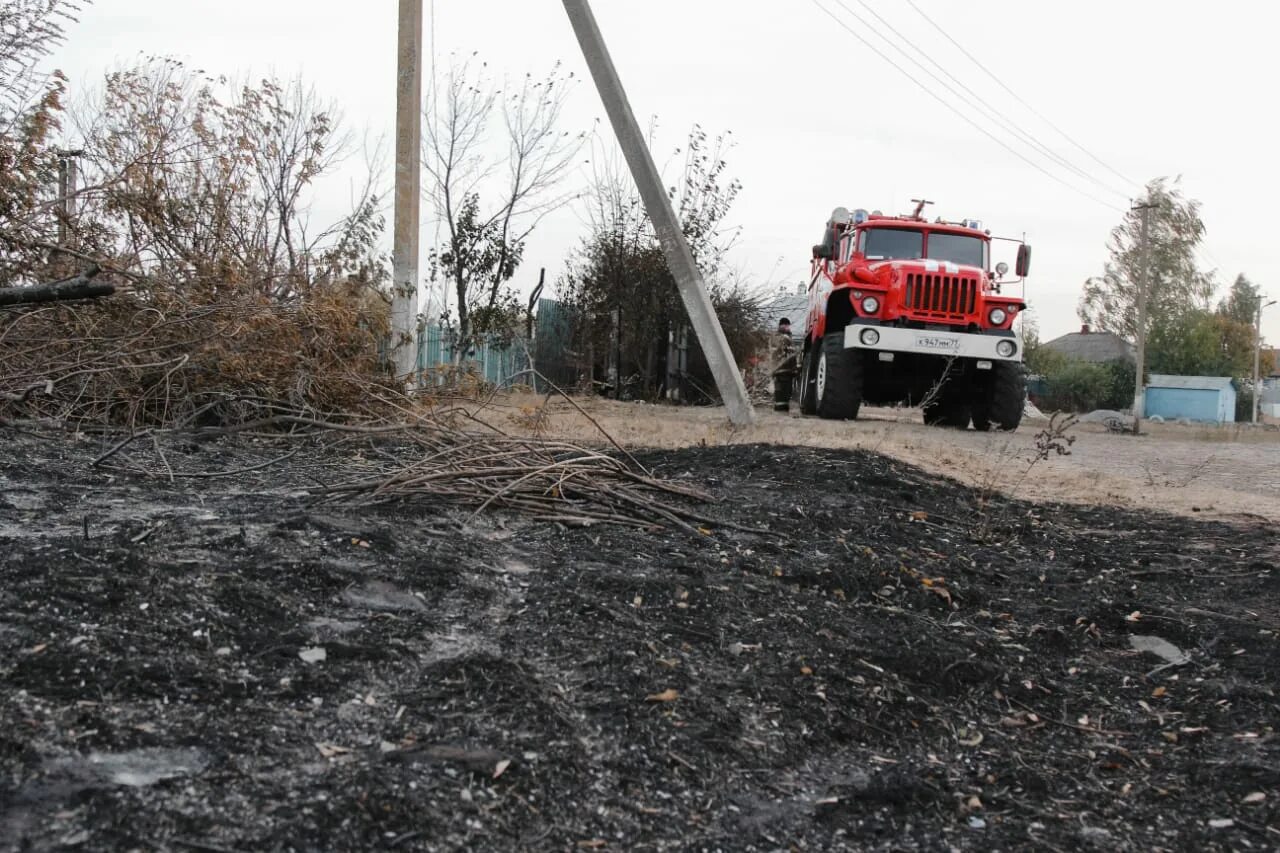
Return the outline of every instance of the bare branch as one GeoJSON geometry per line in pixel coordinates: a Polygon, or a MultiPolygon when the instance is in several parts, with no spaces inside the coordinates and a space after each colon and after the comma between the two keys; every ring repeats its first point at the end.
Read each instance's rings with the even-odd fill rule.
{"type": "Polygon", "coordinates": [[[585,138],[559,129],[573,76],[562,73],[558,63],[544,79],[526,75],[518,87],[497,88],[484,65],[474,54],[463,61],[454,60],[439,92],[430,92],[424,116],[423,168],[429,178],[427,193],[447,233],[443,242],[432,250],[432,279],[445,278],[457,313],[459,337],[458,358],[464,357],[472,342],[478,316],[482,327],[491,327],[497,317],[515,309],[508,285],[521,260],[524,243],[544,217],[576,195],[557,191],[573,167],[585,138]],[[501,115],[502,143],[494,140],[496,113],[501,115]]]}

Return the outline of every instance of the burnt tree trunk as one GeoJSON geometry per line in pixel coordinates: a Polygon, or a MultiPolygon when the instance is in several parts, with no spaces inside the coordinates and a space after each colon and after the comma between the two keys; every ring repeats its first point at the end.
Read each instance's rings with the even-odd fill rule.
{"type": "Polygon", "coordinates": [[[8,306],[94,298],[114,294],[115,288],[111,283],[93,281],[100,271],[94,264],[76,276],[47,284],[18,287],[8,287],[0,288],[0,306],[8,306]]]}

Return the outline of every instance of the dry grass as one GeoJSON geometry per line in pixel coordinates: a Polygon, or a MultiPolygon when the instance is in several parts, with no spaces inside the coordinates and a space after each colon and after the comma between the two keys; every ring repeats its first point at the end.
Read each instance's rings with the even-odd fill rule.
{"type": "MultiPolygon", "coordinates": [[[[757,409],[757,424],[742,430],[729,425],[722,409],[655,406],[590,398],[581,404],[613,437],[628,448],[671,448],[748,443],[863,449],[881,452],[968,484],[1031,499],[1154,509],[1199,517],[1257,516],[1280,520],[1280,433],[1237,426],[1218,428],[1156,423],[1141,437],[1109,434],[1101,425],[1083,424],[1076,427],[1077,440],[1070,455],[1041,462],[1030,477],[1020,480],[1041,422],[1028,421],[1014,434],[989,434],[924,427],[917,410],[869,409],[858,422],[831,422],[757,409]]],[[[597,428],[565,402],[552,399],[539,421],[538,431],[546,436],[587,443],[601,440],[597,428]]],[[[527,397],[495,399],[492,419],[517,433],[525,433],[520,407],[530,404],[527,397]]]]}
{"type": "Polygon", "coordinates": [[[366,288],[346,282],[309,288],[304,297],[285,304],[233,290],[226,293],[172,286],[145,292],[127,292],[95,302],[16,307],[0,310],[0,420],[38,419],[80,426],[145,428],[198,422],[230,423],[276,410],[325,412],[358,411],[389,380],[378,364],[377,342],[385,333],[385,316],[366,288]]]}

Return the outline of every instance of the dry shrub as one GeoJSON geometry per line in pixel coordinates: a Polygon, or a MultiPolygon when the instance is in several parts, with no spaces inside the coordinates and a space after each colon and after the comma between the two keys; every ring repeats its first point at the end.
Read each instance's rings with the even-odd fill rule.
{"type": "Polygon", "coordinates": [[[764,405],[771,404],[773,399],[773,376],[769,348],[767,344],[756,348],[753,354],[742,371],[745,385],[752,402],[757,405],[764,405]]]}
{"type": "Polygon", "coordinates": [[[465,361],[461,363],[442,363],[432,366],[426,366],[419,374],[424,397],[428,399],[451,399],[480,400],[491,396],[494,391],[493,385],[486,379],[477,363],[473,361],[465,361]]]}
{"type": "Polygon", "coordinates": [[[519,429],[536,438],[541,438],[546,435],[550,424],[550,413],[547,405],[550,399],[549,397],[545,400],[520,405],[517,410],[510,418],[511,422],[519,429]]]}
{"type": "Polygon", "coordinates": [[[390,385],[390,377],[378,360],[378,342],[387,335],[387,313],[383,299],[354,284],[342,283],[311,287],[306,296],[286,304],[242,294],[222,294],[210,302],[189,299],[171,290],[124,293],[96,303],[52,306],[0,312],[0,416],[46,418],[76,424],[143,426],[227,422],[279,407],[324,412],[365,410],[373,384],[390,385]]]}
{"type": "Polygon", "coordinates": [[[378,363],[388,337],[387,269],[380,242],[385,223],[374,187],[378,172],[376,151],[345,215],[327,223],[313,221],[310,212],[324,191],[320,184],[351,152],[339,114],[302,80],[231,81],[209,78],[173,60],[150,60],[106,75],[101,90],[89,94],[73,116],[63,112],[57,80],[16,133],[0,127],[0,165],[9,164],[0,188],[0,286],[21,287],[53,281],[92,260],[118,288],[117,295],[97,302],[0,309],[0,418],[47,418],[70,423],[137,427],[224,422],[282,411],[359,412],[389,378],[378,363]],[[80,188],[65,214],[56,215],[47,198],[59,159],[53,128],[79,140],[80,188]]]}

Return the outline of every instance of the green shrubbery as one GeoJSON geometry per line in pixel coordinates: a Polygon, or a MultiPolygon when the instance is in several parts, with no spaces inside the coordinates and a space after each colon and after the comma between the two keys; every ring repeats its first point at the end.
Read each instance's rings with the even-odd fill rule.
{"type": "Polygon", "coordinates": [[[1070,358],[1054,351],[1038,348],[1029,355],[1028,366],[1031,373],[1042,378],[1044,391],[1036,401],[1040,408],[1047,411],[1086,412],[1098,409],[1128,409],[1132,403],[1134,388],[1135,366],[1126,360],[1118,360],[1102,363],[1093,363],[1070,358]]]}

